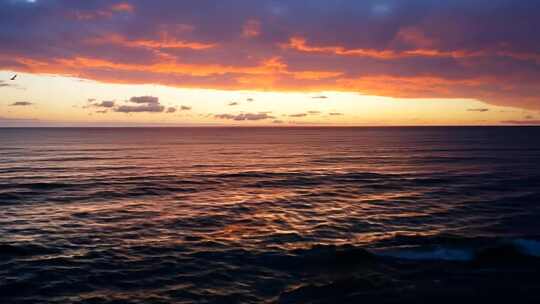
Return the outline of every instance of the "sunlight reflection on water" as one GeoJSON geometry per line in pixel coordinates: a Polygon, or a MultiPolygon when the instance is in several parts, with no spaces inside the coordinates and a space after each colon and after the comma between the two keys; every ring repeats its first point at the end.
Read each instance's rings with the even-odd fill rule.
{"type": "Polygon", "coordinates": [[[40,287],[61,302],[66,294],[104,295],[110,292],[115,299],[122,299],[122,291],[138,298],[134,289],[146,286],[156,294],[172,300],[179,286],[190,287],[190,298],[241,293],[246,301],[271,298],[295,279],[285,270],[266,261],[277,256],[287,257],[295,250],[321,245],[356,245],[368,248],[385,247],[385,241],[407,236],[426,237],[447,234],[470,237],[527,237],[538,229],[522,215],[538,213],[538,207],[530,203],[539,199],[540,143],[527,139],[540,134],[537,129],[476,128],[366,129],[224,129],[86,129],[0,130],[0,225],[1,243],[22,248],[14,251],[15,264],[4,259],[1,275],[12,276],[21,271],[31,274],[28,285],[43,279],[44,271],[60,271],[64,278],[53,276],[50,284],[40,287]],[[60,290],[66,279],[81,285],[80,289],[60,290]],[[253,281],[267,281],[275,288],[268,292],[253,281]],[[234,273],[234,279],[211,271],[234,273]]]}

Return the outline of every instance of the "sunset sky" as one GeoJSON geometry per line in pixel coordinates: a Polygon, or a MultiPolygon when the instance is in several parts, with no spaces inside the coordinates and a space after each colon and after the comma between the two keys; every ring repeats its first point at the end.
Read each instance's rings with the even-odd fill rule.
{"type": "Polygon", "coordinates": [[[540,17],[540,0],[457,0],[451,1],[357,0],[231,0],[156,1],[20,0],[0,0],[0,126],[69,126],[194,125],[268,125],[277,126],[300,125],[540,125],[540,17]]]}

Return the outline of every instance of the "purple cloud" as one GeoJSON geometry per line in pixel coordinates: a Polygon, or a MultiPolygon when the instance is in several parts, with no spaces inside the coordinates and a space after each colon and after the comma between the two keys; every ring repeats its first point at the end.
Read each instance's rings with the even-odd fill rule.
{"type": "Polygon", "coordinates": [[[139,97],[131,97],[129,101],[133,103],[140,104],[159,104],[159,99],[158,97],[148,96],[141,96],[139,97]]]}
{"type": "Polygon", "coordinates": [[[131,97],[129,100],[130,103],[137,104],[135,105],[123,105],[119,106],[114,109],[115,112],[126,113],[141,113],[145,112],[150,113],[161,113],[165,111],[165,106],[161,105],[158,97],[148,96],[142,96],[138,97],[131,97]]]}
{"type": "MultiPolygon", "coordinates": [[[[0,69],[25,72],[70,75],[112,83],[157,84],[180,87],[242,90],[318,92],[333,90],[405,98],[472,98],[498,105],[540,110],[540,44],[535,30],[540,27],[540,6],[536,0],[494,0],[490,1],[468,0],[443,1],[421,0],[414,1],[376,0],[353,1],[301,0],[231,0],[224,5],[218,0],[192,1],[153,1],[133,0],[126,2],[69,0],[30,1],[0,0],[0,69]]],[[[141,99],[131,102],[148,105],[153,101],[141,99]]],[[[328,96],[314,96],[326,100],[328,96]]]]}
{"type": "Polygon", "coordinates": [[[142,105],[138,106],[124,105],[115,108],[115,112],[126,113],[140,113],[144,112],[153,113],[160,113],[164,111],[166,107],[156,104],[151,104],[147,105],[142,105]]]}
{"type": "Polygon", "coordinates": [[[102,101],[101,103],[94,105],[97,107],[109,108],[113,108],[115,106],[115,102],[113,101],[102,101]]]}

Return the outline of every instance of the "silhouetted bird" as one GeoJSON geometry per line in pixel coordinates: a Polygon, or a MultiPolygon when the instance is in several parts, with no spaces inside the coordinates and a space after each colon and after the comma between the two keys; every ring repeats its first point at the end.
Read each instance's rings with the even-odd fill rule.
{"type": "Polygon", "coordinates": [[[12,80],[12,81],[16,79],[18,75],[15,75],[11,78],[9,79],[12,80]]]}

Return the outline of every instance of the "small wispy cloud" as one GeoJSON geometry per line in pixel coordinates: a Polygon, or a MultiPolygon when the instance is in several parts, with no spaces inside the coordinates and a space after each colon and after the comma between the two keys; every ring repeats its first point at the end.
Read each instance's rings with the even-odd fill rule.
{"type": "Polygon", "coordinates": [[[471,109],[467,109],[467,111],[472,112],[487,112],[491,110],[487,108],[473,108],[471,109]]]}
{"type": "Polygon", "coordinates": [[[101,103],[97,104],[95,104],[96,107],[111,108],[113,108],[115,105],[115,101],[102,101],[101,103]]]}
{"type": "Polygon", "coordinates": [[[256,121],[269,119],[273,119],[276,118],[266,113],[242,113],[240,114],[222,114],[214,115],[215,118],[220,119],[228,120],[241,121],[256,121]]]}
{"type": "Polygon", "coordinates": [[[500,122],[504,124],[519,125],[540,125],[540,120],[508,120],[506,121],[502,121],[500,122]]]}
{"type": "Polygon", "coordinates": [[[1,81],[0,79],[0,87],[9,87],[13,85],[6,83],[5,81],[1,81]]]}
{"type": "Polygon", "coordinates": [[[39,122],[39,120],[38,119],[28,118],[15,118],[1,117],[0,115],[0,123],[24,123],[39,122]]]}
{"type": "Polygon", "coordinates": [[[292,114],[288,116],[290,117],[299,118],[308,116],[308,114],[304,113],[300,113],[296,114],[292,114]]]}
{"type": "Polygon", "coordinates": [[[238,102],[230,102],[229,101],[228,106],[237,106],[241,104],[238,102]]]}
{"type": "Polygon", "coordinates": [[[142,105],[138,106],[124,105],[115,108],[115,112],[124,113],[141,113],[145,112],[152,113],[160,113],[164,111],[165,107],[158,104],[151,104],[147,105],[142,105]]]}
{"type": "Polygon", "coordinates": [[[242,36],[246,38],[253,38],[259,36],[261,33],[261,25],[259,21],[257,20],[253,19],[249,20],[244,24],[242,32],[242,36]]]}
{"type": "Polygon", "coordinates": [[[320,96],[313,96],[312,99],[328,99],[328,97],[323,95],[318,95],[320,96]]]}
{"type": "Polygon", "coordinates": [[[189,111],[193,109],[191,108],[193,107],[189,106],[182,105],[180,108],[181,111],[189,111]]]}
{"type": "Polygon", "coordinates": [[[150,96],[141,96],[139,97],[131,97],[129,101],[132,103],[141,104],[159,104],[159,99],[158,97],[150,96]]]}
{"type": "Polygon", "coordinates": [[[21,102],[15,102],[9,105],[12,106],[32,106],[33,104],[34,103],[23,101],[21,102]]]}

